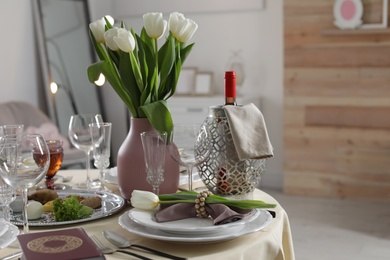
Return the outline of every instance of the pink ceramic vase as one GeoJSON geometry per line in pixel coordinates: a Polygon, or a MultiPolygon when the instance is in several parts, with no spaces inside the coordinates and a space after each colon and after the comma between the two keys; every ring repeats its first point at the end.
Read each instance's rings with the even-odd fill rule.
{"type": "MultiPolygon", "coordinates": [[[[130,130],[126,138],[122,144],[118,152],[117,162],[118,182],[119,188],[122,195],[125,199],[129,200],[133,190],[141,190],[152,191],[152,187],[146,180],[146,174],[143,150],[140,133],[146,131],[155,131],[147,118],[131,118],[130,130]]],[[[173,144],[168,144],[166,152],[166,158],[164,174],[164,181],[160,186],[160,194],[173,193],[177,191],[179,183],[179,164],[170,157],[170,146],[173,144]]]]}

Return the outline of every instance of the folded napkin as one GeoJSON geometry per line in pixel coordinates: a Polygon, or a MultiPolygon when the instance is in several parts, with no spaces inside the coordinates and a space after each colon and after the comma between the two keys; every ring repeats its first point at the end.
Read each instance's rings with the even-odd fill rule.
{"type": "MultiPolygon", "coordinates": [[[[236,208],[231,208],[225,205],[221,204],[206,204],[205,206],[206,210],[210,215],[214,225],[220,225],[229,223],[234,222],[240,220],[244,218],[249,214],[251,210],[242,209],[236,208]]],[[[190,203],[179,203],[168,206],[161,209],[155,214],[154,219],[158,223],[172,221],[183,219],[197,217],[197,215],[194,204],[190,203]]]]}
{"type": "Polygon", "coordinates": [[[269,138],[264,118],[260,110],[252,103],[244,106],[223,106],[227,118],[235,147],[240,160],[249,159],[260,159],[273,157],[273,148],[269,138]]]}

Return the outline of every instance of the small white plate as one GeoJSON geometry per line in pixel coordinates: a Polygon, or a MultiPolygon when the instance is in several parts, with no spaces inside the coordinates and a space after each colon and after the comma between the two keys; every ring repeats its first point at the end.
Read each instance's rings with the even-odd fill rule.
{"type": "Polygon", "coordinates": [[[12,243],[16,239],[18,234],[19,234],[19,230],[18,227],[8,222],[3,219],[0,219],[0,225],[3,227],[8,227],[3,229],[7,230],[0,236],[0,249],[2,249],[6,247],[12,243]]]}
{"type": "Polygon", "coordinates": [[[150,211],[146,211],[134,208],[129,211],[129,216],[134,222],[143,226],[160,230],[171,233],[178,234],[205,234],[222,232],[228,230],[230,232],[237,231],[237,228],[242,228],[246,224],[250,222],[256,218],[260,213],[260,211],[256,210],[251,211],[248,216],[238,221],[226,224],[220,225],[213,225],[212,220],[207,218],[197,218],[197,217],[159,223],[154,220],[154,212],[150,211]],[[230,229],[234,228],[234,230],[230,229]]]}
{"type": "Polygon", "coordinates": [[[189,243],[204,244],[220,242],[229,240],[251,233],[258,231],[266,227],[272,220],[272,216],[268,211],[259,209],[258,210],[260,213],[254,220],[248,223],[240,230],[236,232],[222,232],[206,234],[181,234],[183,235],[170,233],[159,230],[153,228],[149,228],[138,224],[132,220],[129,216],[129,212],[125,212],[119,217],[118,222],[123,228],[132,233],[145,237],[159,240],[172,242],[179,243],[189,243]]]}

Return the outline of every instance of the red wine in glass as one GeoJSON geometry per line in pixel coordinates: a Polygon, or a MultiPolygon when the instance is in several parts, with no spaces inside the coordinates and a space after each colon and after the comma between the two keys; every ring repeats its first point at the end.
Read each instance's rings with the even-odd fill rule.
{"type": "MultiPolygon", "coordinates": [[[[42,188],[57,189],[61,189],[61,190],[65,188],[65,185],[57,184],[54,183],[54,179],[53,178],[61,167],[63,159],[63,142],[60,140],[47,140],[46,142],[50,152],[50,165],[48,170],[46,174],[46,187],[40,187],[42,188]]],[[[47,155],[43,155],[34,151],[33,154],[33,158],[37,165],[39,165],[43,163],[47,160],[47,155]]]]}

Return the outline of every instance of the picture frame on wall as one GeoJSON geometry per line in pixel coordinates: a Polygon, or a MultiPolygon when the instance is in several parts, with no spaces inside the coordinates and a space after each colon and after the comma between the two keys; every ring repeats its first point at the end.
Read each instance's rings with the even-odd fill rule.
{"type": "Polygon", "coordinates": [[[367,2],[363,2],[363,0],[335,0],[333,7],[334,23],[338,28],[343,29],[380,29],[387,28],[388,24],[388,0],[374,0],[367,2]]]}
{"type": "Polygon", "coordinates": [[[381,5],[382,10],[381,11],[382,15],[381,16],[382,22],[380,23],[365,23],[363,19],[363,24],[359,27],[362,29],[372,29],[383,28],[387,28],[388,24],[388,0],[375,0],[378,2],[382,1],[382,7],[381,5]]]}
{"type": "Polygon", "coordinates": [[[213,73],[211,72],[198,72],[196,75],[195,79],[195,83],[194,94],[197,95],[204,95],[208,96],[213,94],[213,90],[212,86],[213,82],[213,73]]]}
{"type": "Polygon", "coordinates": [[[197,71],[198,70],[194,67],[186,67],[181,70],[177,85],[175,94],[178,95],[191,95],[193,92],[194,88],[195,78],[197,71]]]}
{"type": "Polygon", "coordinates": [[[334,24],[341,29],[355,29],[361,26],[363,22],[362,20],[363,14],[363,7],[362,0],[336,0],[333,6],[334,24]]]}

